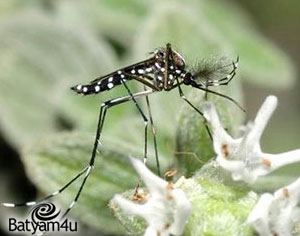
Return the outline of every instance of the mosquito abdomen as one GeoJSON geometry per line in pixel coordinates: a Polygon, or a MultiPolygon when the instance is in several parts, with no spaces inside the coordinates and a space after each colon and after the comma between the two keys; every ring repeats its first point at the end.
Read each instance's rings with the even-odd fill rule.
{"type": "Polygon", "coordinates": [[[86,95],[95,94],[112,89],[113,88],[116,86],[121,84],[121,80],[126,81],[125,76],[122,74],[117,74],[104,79],[94,81],[89,84],[83,85],[80,84],[70,88],[78,94],[86,95]]]}

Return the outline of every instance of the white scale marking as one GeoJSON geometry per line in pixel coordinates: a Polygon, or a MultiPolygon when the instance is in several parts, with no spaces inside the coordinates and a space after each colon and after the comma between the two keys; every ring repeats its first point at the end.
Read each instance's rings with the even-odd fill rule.
{"type": "Polygon", "coordinates": [[[122,79],[125,78],[125,77],[122,73],[121,76],[122,79]]]}
{"type": "Polygon", "coordinates": [[[173,80],[174,78],[172,74],[170,74],[169,77],[170,80],[173,80]]]}
{"type": "Polygon", "coordinates": [[[158,64],[160,63],[155,62],[155,66],[158,68],[160,68],[162,67],[158,64]]]}
{"type": "Polygon", "coordinates": [[[165,72],[165,68],[161,68],[161,72],[165,72]]]}
{"type": "Polygon", "coordinates": [[[78,85],[76,88],[77,90],[81,90],[82,89],[82,85],[78,85]]]}
{"type": "Polygon", "coordinates": [[[138,69],[138,73],[140,74],[144,74],[146,72],[142,69],[138,69]]]}
{"type": "Polygon", "coordinates": [[[146,72],[151,72],[152,70],[151,66],[150,68],[146,68],[146,72]]]}
{"type": "Polygon", "coordinates": [[[113,77],[110,77],[108,81],[108,82],[112,82],[113,81],[113,77]]]}
{"type": "Polygon", "coordinates": [[[162,76],[158,76],[158,80],[162,81],[162,76]]]}
{"type": "Polygon", "coordinates": [[[87,86],[86,88],[85,86],[83,89],[83,92],[87,92],[88,90],[87,86]]]}
{"type": "Polygon", "coordinates": [[[176,73],[179,74],[181,73],[181,70],[176,70],[176,73]]]}
{"type": "Polygon", "coordinates": [[[120,71],[116,72],[119,74],[122,74],[122,72],[120,71]]]}
{"type": "Polygon", "coordinates": [[[170,66],[170,69],[173,70],[174,68],[174,66],[170,66]]]}
{"type": "Polygon", "coordinates": [[[73,206],[74,206],[76,202],[74,200],[70,205],[69,209],[73,208],[73,206]]]}
{"type": "Polygon", "coordinates": [[[15,207],[15,204],[9,203],[3,203],[3,206],[10,207],[15,207]]]}
{"type": "Polygon", "coordinates": [[[95,86],[95,91],[98,92],[100,91],[100,86],[95,86]]]}
{"type": "Polygon", "coordinates": [[[35,205],[37,203],[34,201],[30,202],[27,202],[26,205],[29,206],[35,205]]]}
{"type": "Polygon", "coordinates": [[[85,175],[85,177],[87,177],[91,171],[92,167],[90,166],[89,166],[85,175]]]}
{"type": "Polygon", "coordinates": [[[133,68],[131,71],[132,74],[135,74],[136,72],[133,68]]]}
{"type": "Polygon", "coordinates": [[[114,87],[114,84],[112,83],[108,83],[107,87],[110,89],[114,87]]]}

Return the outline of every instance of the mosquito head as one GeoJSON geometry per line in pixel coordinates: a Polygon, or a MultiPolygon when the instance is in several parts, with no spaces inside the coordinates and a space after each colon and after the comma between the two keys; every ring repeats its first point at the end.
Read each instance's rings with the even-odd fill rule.
{"type": "Polygon", "coordinates": [[[186,85],[190,85],[196,87],[198,86],[197,82],[195,78],[190,72],[186,72],[182,78],[183,83],[186,85]]]}

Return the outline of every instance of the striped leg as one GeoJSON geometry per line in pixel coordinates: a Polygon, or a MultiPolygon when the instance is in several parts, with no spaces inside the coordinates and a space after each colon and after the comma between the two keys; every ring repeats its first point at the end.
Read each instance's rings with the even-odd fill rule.
{"type": "Polygon", "coordinates": [[[60,189],[45,197],[35,201],[33,201],[22,203],[0,203],[0,206],[9,207],[17,207],[28,206],[32,206],[49,199],[61,193],[66,189],[81,176],[87,171],[87,167],[84,168],[84,169],[71,179],[71,181],[70,181],[61,188],[60,189]]]}
{"type": "MultiPolygon", "coordinates": [[[[156,133],[154,124],[151,110],[150,105],[149,97],[147,96],[146,95],[146,100],[147,108],[149,116],[150,122],[150,126],[152,134],[154,146],[155,151],[155,155],[157,167],[157,172],[158,176],[161,176],[160,167],[159,159],[158,154],[157,141],[156,137],[156,133]]],[[[144,85],[144,91],[146,91],[146,87],[144,85]]]]}
{"type": "MultiPolygon", "coordinates": [[[[124,79],[121,78],[121,81],[128,93],[131,98],[131,99],[134,103],[144,122],[144,163],[145,165],[147,161],[148,137],[147,139],[148,131],[148,123],[149,123],[148,119],[142,110],[140,106],[137,102],[132,92],[131,92],[124,79]]],[[[146,97],[147,99],[147,96],[146,97]]]]}
{"type": "MultiPolygon", "coordinates": [[[[87,180],[94,166],[95,159],[99,142],[103,128],[107,112],[108,109],[117,105],[133,100],[138,108],[139,110],[140,108],[138,104],[137,105],[136,98],[139,97],[143,97],[153,92],[149,90],[143,92],[132,94],[129,89],[130,95],[128,96],[118,98],[110,100],[106,102],[105,102],[101,105],[99,117],[96,134],[94,145],[91,158],[89,164],[85,173],[85,175],[80,187],[74,199],[67,210],[65,212],[62,217],[62,220],[67,215],[74,206],[78,200],[84,187],[87,180]]],[[[122,80],[125,87],[128,88],[126,84],[125,84],[123,80],[122,80]]],[[[144,115],[143,118],[145,117],[146,118],[144,115]]]]}
{"type": "MultiPolygon", "coordinates": [[[[225,77],[217,80],[208,80],[207,85],[208,86],[217,86],[230,84],[228,83],[233,79],[236,74],[236,69],[237,71],[239,61],[239,57],[236,58],[238,59],[234,62],[232,62],[232,66],[233,68],[231,72],[225,77]]],[[[207,87],[206,88],[207,90],[207,87]]]]}
{"type": "Polygon", "coordinates": [[[199,114],[203,117],[204,121],[205,127],[209,136],[212,141],[213,141],[212,135],[208,127],[206,120],[206,118],[205,118],[203,113],[188,100],[182,90],[180,84],[178,80],[178,79],[177,77],[177,81],[179,93],[181,98],[185,101],[199,114]]]}

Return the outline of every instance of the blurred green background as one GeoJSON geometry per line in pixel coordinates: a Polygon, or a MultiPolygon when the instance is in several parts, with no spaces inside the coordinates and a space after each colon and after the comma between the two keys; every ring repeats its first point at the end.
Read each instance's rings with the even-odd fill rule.
{"type": "MultiPolygon", "coordinates": [[[[88,0],[84,1],[56,0],[10,0],[0,2],[0,201],[15,202],[30,200],[56,190],[87,163],[92,147],[100,103],[107,99],[126,94],[123,88],[117,88],[97,96],[82,97],[74,95],[68,88],[76,84],[88,82],[96,77],[147,57],[149,52],[170,42],[176,50],[183,54],[191,69],[204,59],[215,56],[233,59],[240,55],[240,64],[236,78],[222,91],[245,104],[248,118],[252,118],[266,96],[270,94],[278,95],[279,105],[263,137],[263,151],[274,153],[300,148],[300,113],[299,76],[297,72],[300,67],[300,2],[295,0],[287,1],[276,0],[272,1],[178,0],[88,0]]],[[[89,234],[121,235],[125,232],[114,220],[106,204],[113,194],[135,186],[136,178],[126,158],[129,154],[142,157],[143,143],[143,124],[132,103],[113,109],[109,112],[96,169],[72,215],[89,234]]],[[[206,160],[214,154],[203,137],[195,134],[203,132],[203,124],[183,103],[175,91],[150,96],[158,136],[159,148],[163,171],[175,166],[174,152],[195,152],[200,160],[206,160]]],[[[268,183],[268,188],[262,183],[257,189],[272,189],[298,175],[299,165],[277,173],[268,183]]],[[[233,124],[240,124],[242,116],[239,110],[226,101],[222,101],[224,119],[231,128],[233,124]]],[[[0,209],[1,236],[6,234],[7,216],[23,214],[26,209],[0,209]]],[[[58,199],[63,209],[71,203],[77,184],[58,199]]],[[[202,94],[194,90],[191,99],[197,103],[202,94]]],[[[153,149],[150,148],[150,166],[154,166],[153,149]]],[[[142,88],[131,82],[132,90],[137,91],[142,88]]],[[[187,94],[193,89],[185,88],[187,94]]]]}

